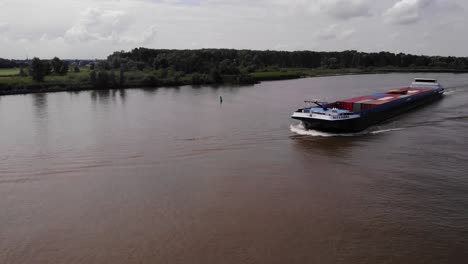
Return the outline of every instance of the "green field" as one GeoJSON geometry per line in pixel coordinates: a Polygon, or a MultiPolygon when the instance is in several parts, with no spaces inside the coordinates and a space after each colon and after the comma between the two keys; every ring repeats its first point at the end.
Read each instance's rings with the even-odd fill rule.
{"type": "Polygon", "coordinates": [[[5,69],[0,69],[0,76],[9,76],[19,74],[19,69],[17,68],[7,68],[5,69]]]}
{"type": "MultiPolygon", "coordinates": [[[[52,84],[61,83],[75,83],[85,81],[87,81],[89,77],[89,69],[84,68],[81,72],[76,73],[71,71],[67,75],[63,76],[50,75],[45,76],[45,83],[54,83],[52,84]]],[[[19,69],[12,68],[10,69],[0,69],[0,84],[29,84],[33,83],[32,77],[28,76],[20,77],[22,76],[15,76],[19,73],[19,69]]],[[[24,71],[27,72],[27,70],[24,71]]]]}

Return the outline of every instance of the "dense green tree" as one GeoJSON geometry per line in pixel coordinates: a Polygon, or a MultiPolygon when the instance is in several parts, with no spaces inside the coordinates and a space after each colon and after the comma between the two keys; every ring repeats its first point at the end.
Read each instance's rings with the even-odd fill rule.
{"type": "Polygon", "coordinates": [[[0,59],[0,68],[13,68],[18,66],[18,63],[17,62],[13,60],[9,60],[1,58],[0,59]]]}
{"type": "Polygon", "coordinates": [[[101,88],[107,88],[111,82],[110,77],[107,71],[98,71],[96,75],[96,87],[101,88]]]}
{"type": "Polygon", "coordinates": [[[221,83],[222,81],[222,77],[219,71],[220,70],[214,69],[213,68],[210,72],[210,79],[215,83],[221,83]]]}
{"type": "Polygon", "coordinates": [[[160,70],[159,71],[159,78],[167,78],[168,74],[168,70],[165,68],[160,70]]]}
{"type": "Polygon", "coordinates": [[[128,63],[129,62],[124,62],[126,63],[121,63],[120,70],[125,71],[129,71],[130,69],[128,63]]]}
{"type": "Polygon", "coordinates": [[[128,70],[137,70],[137,65],[135,61],[133,60],[129,60],[126,64],[128,70]]]}
{"type": "Polygon", "coordinates": [[[125,85],[125,77],[124,70],[121,68],[119,72],[119,86],[122,87],[125,85]]]}
{"type": "Polygon", "coordinates": [[[201,75],[197,73],[196,73],[192,75],[192,84],[197,85],[203,84],[204,82],[204,81],[201,75]]]}
{"type": "Polygon", "coordinates": [[[225,59],[219,63],[218,68],[221,74],[239,74],[239,70],[237,66],[231,60],[227,59],[225,59]]]}
{"type": "Polygon", "coordinates": [[[128,52],[118,51],[108,57],[109,62],[121,61],[126,60],[129,64],[127,68],[121,63],[120,68],[136,70],[143,68],[143,64],[147,67],[152,67],[161,73],[161,69],[167,69],[171,68],[178,72],[189,74],[196,73],[208,75],[211,80],[213,68],[217,70],[220,75],[238,75],[242,72],[249,72],[287,68],[346,68],[353,67],[358,68],[383,67],[418,67],[425,68],[429,67],[451,69],[468,69],[468,58],[442,57],[438,58],[421,55],[419,56],[401,53],[379,52],[368,53],[349,50],[340,52],[286,51],[274,51],[268,50],[264,51],[250,50],[217,49],[179,50],[136,48],[128,52]]]}
{"type": "Polygon", "coordinates": [[[20,65],[20,70],[19,68],[20,71],[18,75],[18,76],[23,77],[27,76],[27,75],[24,70],[23,65],[20,65]]]}
{"type": "Polygon", "coordinates": [[[95,70],[91,70],[89,74],[90,83],[95,86],[96,84],[97,76],[95,75],[97,75],[95,70]]]}
{"type": "Polygon", "coordinates": [[[118,56],[116,56],[111,59],[112,68],[117,69],[121,67],[121,58],[118,56]]]}
{"type": "Polygon", "coordinates": [[[107,61],[103,60],[99,61],[95,64],[95,69],[99,70],[100,71],[106,71],[111,69],[112,67],[111,68],[111,63],[107,61]]]}
{"type": "Polygon", "coordinates": [[[147,86],[157,86],[159,83],[159,81],[157,77],[153,75],[149,75],[145,76],[143,80],[143,84],[147,86]]]}
{"type": "Polygon", "coordinates": [[[166,54],[162,53],[156,56],[153,61],[153,66],[156,70],[157,69],[163,68],[164,69],[168,67],[169,65],[168,59],[166,58],[166,54]]]}
{"type": "Polygon", "coordinates": [[[137,70],[142,71],[146,66],[147,65],[143,62],[137,62],[136,64],[136,68],[137,70]]]}
{"type": "Polygon", "coordinates": [[[59,72],[60,75],[65,75],[67,74],[69,70],[69,66],[67,62],[63,62],[59,72]]]}
{"type": "Polygon", "coordinates": [[[54,57],[50,62],[52,67],[53,73],[58,75],[61,74],[61,70],[63,66],[63,61],[58,58],[59,57],[54,57]]]}
{"type": "Polygon", "coordinates": [[[118,81],[115,73],[113,72],[115,71],[110,71],[109,76],[109,81],[107,86],[110,87],[117,87],[118,85],[118,81]]]}
{"type": "Polygon", "coordinates": [[[46,76],[51,74],[52,72],[52,66],[50,62],[51,61],[43,61],[44,67],[44,75],[46,76]]]}
{"type": "Polygon", "coordinates": [[[39,82],[44,80],[44,75],[45,77],[44,70],[44,62],[39,59],[40,58],[34,57],[31,63],[30,72],[30,74],[34,80],[39,82]]]}

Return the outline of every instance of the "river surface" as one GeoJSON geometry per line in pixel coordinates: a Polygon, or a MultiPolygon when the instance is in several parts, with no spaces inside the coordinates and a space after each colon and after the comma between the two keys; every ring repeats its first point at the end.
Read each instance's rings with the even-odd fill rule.
{"type": "Polygon", "coordinates": [[[0,97],[0,263],[287,263],[465,263],[468,259],[468,74],[385,74],[311,78],[263,83],[244,87],[190,87],[18,95],[0,97]],[[448,90],[443,99],[358,134],[337,135],[304,130],[289,116],[308,99],[336,100],[408,85],[414,77],[436,77],[448,90]],[[223,96],[224,102],[220,105],[218,96],[223,96]]]}

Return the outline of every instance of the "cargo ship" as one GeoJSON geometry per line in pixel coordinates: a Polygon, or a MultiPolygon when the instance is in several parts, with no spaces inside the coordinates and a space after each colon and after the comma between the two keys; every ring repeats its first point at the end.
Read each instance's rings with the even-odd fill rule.
{"type": "Polygon", "coordinates": [[[358,132],[392,117],[406,112],[411,109],[433,101],[442,97],[444,89],[436,79],[416,78],[409,87],[394,89],[384,92],[342,100],[330,103],[317,101],[304,101],[310,106],[296,110],[291,117],[301,121],[306,129],[310,129],[328,132],[339,133],[347,133],[358,132]]]}

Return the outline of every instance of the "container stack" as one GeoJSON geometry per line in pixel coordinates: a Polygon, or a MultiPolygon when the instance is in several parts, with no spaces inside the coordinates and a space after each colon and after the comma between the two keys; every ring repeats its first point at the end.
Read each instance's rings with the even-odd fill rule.
{"type": "Polygon", "coordinates": [[[431,89],[410,88],[407,87],[403,88],[393,89],[383,93],[378,93],[370,95],[357,97],[335,102],[336,107],[342,109],[354,112],[358,112],[370,109],[374,107],[388,103],[396,100],[414,95],[430,90],[431,89]]]}

